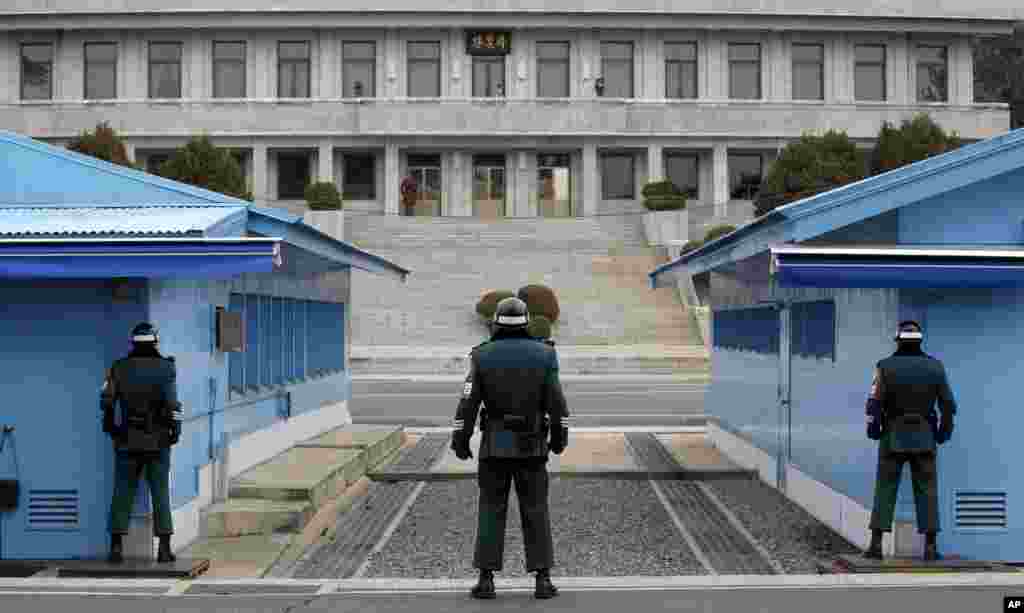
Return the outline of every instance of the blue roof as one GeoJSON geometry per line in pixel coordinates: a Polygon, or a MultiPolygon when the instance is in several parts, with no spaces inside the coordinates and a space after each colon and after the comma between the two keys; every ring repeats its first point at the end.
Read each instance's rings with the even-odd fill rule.
{"type": "Polygon", "coordinates": [[[1017,129],[996,137],[961,147],[955,150],[849,184],[779,207],[725,235],[649,272],[652,286],[660,288],[659,276],[685,265],[689,274],[696,274],[767,251],[774,244],[806,240],[878,215],[1024,166],[1024,129],[1017,129]]]}
{"type": "Polygon", "coordinates": [[[104,207],[66,207],[0,208],[0,236],[9,238],[22,237],[57,236],[63,237],[160,236],[205,236],[216,226],[237,218],[245,219],[246,207],[206,206],[176,206],[150,205],[141,210],[137,207],[108,208],[104,207]]]}

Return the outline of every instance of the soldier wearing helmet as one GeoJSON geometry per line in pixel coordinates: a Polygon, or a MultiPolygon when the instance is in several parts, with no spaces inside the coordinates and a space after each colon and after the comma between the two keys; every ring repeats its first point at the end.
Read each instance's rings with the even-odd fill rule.
{"type": "Polygon", "coordinates": [[[527,572],[536,572],[536,598],[551,598],[559,593],[550,580],[550,569],[553,564],[553,548],[548,505],[549,479],[546,466],[549,451],[560,455],[568,443],[568,411],[558,375],[558,359],[553,345],[531,337],[527,332],[529,315],[526,304],[520,298],[510,297],[498,303],[493,322],[494,332],[490,340],[474,348],[470,355],[470,368],[465,380],[455,419],[452,448],[459,459],[471,459],[470,440],[480,405],[485,405],[485,411],[481,412],[478,481],[480,490],[477,539],[473,565],[480,570],[480,580],[470,593],[477,598],[495,598],[493,572],[502,569],[504,538],[510,486],[514,480],[520,509],[525,548],[527,572]]]}

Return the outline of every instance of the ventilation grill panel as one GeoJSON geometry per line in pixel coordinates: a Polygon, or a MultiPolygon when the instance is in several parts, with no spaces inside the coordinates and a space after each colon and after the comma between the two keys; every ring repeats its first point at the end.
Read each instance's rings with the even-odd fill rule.
{"type": "Polygon", "coordinates": [[[956,530],[1006,530],[1008,526],[1007,494],[1003,491],[958,491],[955,495],[955,514],[956,530]]]}
{"type": "Polygon", "coordinates": [[[79,529],[80,507],[79,490],[29,490],[28,529],[42,531],[70,531],[79,529]]]}

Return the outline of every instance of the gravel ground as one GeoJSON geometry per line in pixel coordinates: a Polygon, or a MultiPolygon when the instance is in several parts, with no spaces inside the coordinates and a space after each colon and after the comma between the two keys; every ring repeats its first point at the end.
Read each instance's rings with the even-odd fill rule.
{"type": "MultiPolygon", "coordinates": [[[[550,482],[551,518],[555,552],[554,576],[661,576],[706,574],[690,550],[646,481],[552,478],[550,482]]],[[[478,487],[475,479],[428,483],[382,551],[373,555],[365,577],[446,578],[469,578],[478,575],[472,564],[476,536],[478,487]]],[[[510,497],[502,576],[520,576],[524,574],[524,556],[517,501],[513,490],[510,497]]]]}
{"type": "Polygon", "coordinates": [[[820,560],[834,560],[838,554],[859,554],[859,549],[773,488],[756,479],[731,479],[706,482],[711,490],[771,555],[780,563],[788,574],[817,574],[815,561],[820,560]]]}

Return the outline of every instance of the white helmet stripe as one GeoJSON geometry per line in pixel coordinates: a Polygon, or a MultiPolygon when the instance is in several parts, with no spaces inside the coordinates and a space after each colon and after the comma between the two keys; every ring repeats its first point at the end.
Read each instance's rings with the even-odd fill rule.
{"type": "Polygon", "coordinates": [[[923,338],[922,333],[918,332],[902,331],[898,333],[898,339],[915,340],[919,340],[923,338]]]}
{"type": "Polygon", "coordinates": [[[499,316],[496,320],[497,324],[512,325],[524,325],[528,323],[526,316],[499,316]]]}
{"type": "Polygon", "coordinates": [[[137,335],[132,337],[132,340],[136,342],[156,342],[158,338],[154,335],[137,335]]]}

